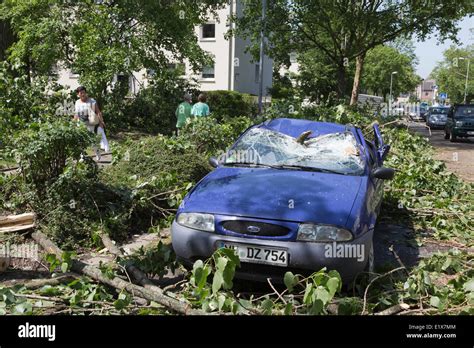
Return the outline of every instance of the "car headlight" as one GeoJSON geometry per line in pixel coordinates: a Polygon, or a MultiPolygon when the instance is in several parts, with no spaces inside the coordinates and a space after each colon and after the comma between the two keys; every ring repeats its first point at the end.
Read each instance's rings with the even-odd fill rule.
{"type": "Polygon", "coordinates": [[[340,228],[335,226],[328,225],[304,223],[305,224],[300,224],[297,235],[297,240],[301,241],[318,242],[335,242],[350,241],[353,237],[351,232],[345,229],[340,228]]]}
{"type": "Polygon", "coordinates": [[[461,121],[456,121],[455,123],[457,127],[461,127],[463,124],[463,122],[461,121]]]}
{"type": "Polygon", "coordinates": [[[199,230],[211,232],[215,232],[214,216],[210,214],[196,213],[180,213],[177,218],[177,223],[183,226],[199,230]]]}

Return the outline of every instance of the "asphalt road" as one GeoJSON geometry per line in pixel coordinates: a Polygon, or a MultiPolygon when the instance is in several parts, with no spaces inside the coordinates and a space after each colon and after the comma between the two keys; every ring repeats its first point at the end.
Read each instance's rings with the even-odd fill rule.
{"type": "Polygon", "coordinates": [[[448,170],[456,174],[463,179],[470,182],[474,182],[474,138],[460,139],[454,143],[444,139],[444,131],[431,129],[431,136],[427,128],[423,127],[424,123],[418,122],[410,122],[409,129],[417,132],[428,138],[432,146],[434,146],[436,150],[436,158],[446,163],[448,170]]]}

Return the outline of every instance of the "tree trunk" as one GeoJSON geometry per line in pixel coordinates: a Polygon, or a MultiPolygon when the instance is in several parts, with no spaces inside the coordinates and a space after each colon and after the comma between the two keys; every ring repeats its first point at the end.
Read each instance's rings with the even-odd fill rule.
{"type": "Polygon", "coordinates": [[[7,54],[7,49],[15,42],[16,38],[11,27],[10,23],[6,20],[0,20],[0,60],[6,60],[8,55],[7,54]]]}
{"type": "Polygon", "coordinates": [[[350,103],[350,105],[356,105],[357,103],[360,85],[360,82],[362,74],[363,67],[365,56],[365,54],[363,54],[357,57],[356,58],[356,68],[353,85],[350,103]]]}
{"type": "MultiPolygon", "coordinates": [[[[120,290],[124,289],[135,296],[141,297],[151,301],[154,301],[176,312],[187,315],[201,315],[206,314],[204,311],[193,309],[190,304],[170,297],[164,294],[160,288],[156,287],[160,290],[157,291],[130,283],[120,278],[116,277],[111,279],[104,275],[100,269],[94,266],[90,265],[78,260],[73,260],[71,269],[75,272],[85,275],[95,280],[113,287],[120,290]]],[[[61,258],[63,253],[47,236],[40,232],[34,232],[31,237],[49,253],[54,253],[59,260],[61,258]]]]}

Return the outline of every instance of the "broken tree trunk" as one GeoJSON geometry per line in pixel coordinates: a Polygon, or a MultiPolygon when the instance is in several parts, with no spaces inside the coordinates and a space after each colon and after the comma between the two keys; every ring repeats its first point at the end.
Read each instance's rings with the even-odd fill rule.
{"type": "Polygon", "coordinates": [[[13,232],[17,231],[26,230],[35,227],[36,214],[32,213],[23,213],[25,214],[2,216],[0,216],[0,232],[13,232]]]}
{"type": "MultiPolygon", "coordinates": [[[[145,288],[155,291],[162,292],[162,289],[155,285],[153,283],[141,270],[132,264],[126,265],[126,269],[135,279],[135,280],[145,288]]],[[[104,245],[109,251],[111,253],[118,257],[124,257],[123,253],[113,242],[108,236],[102,233],[101,238],[104,245]]]]}
{"type": "Polygon", "coordinates": [[[54,286],[62,284],[66,284],[80,277],[79,275],[72,273],[66,273],[53,278],[36,279],[32,279],[27,281],[24,279],[14,279],[3,282],[4,286],[8,287],[20,284],[28,289],[32,290],[40,288],[46,285],[54,286]]]}
{"type": "MultiPolygon", "coordinates": [[[[127,282],[120,278],[116,277],[111,279],[103,275],[100,269],[94,266],[89,265],[81,261],[73,260],[71,269],[74,271],[86,275],[95,280],[113,287],[120,290],[124,289],[135,296],[139,296],[148,300],[157,302],[165,307],[182,314],[191,315],[202,315],[207,313],[200,310],[192,309],[190,305],[177,300],[165,295],[160,288],[156,287],[159,291],[153,290],[127,282]]],[[[63,253],[61,249],[56,246],[47,236],[40,232],[34,232],[31,237],[36,241],[49,253],[54,253],[59,260],[61,258],[63,253]]]]}

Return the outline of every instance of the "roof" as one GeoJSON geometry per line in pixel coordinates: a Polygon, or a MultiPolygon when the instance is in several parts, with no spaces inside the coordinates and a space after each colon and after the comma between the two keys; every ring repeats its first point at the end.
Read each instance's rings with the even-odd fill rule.
{"type": "Polygon", "coordinates": [[[326,122],[319,122],[301,119],[281,118],[276,119],[268,120],[257,127],[276,131],[293,137],[297,137],[302,133],[309,130],[313,132],[310,137],[318,136],[320,135],[341,132],[343,132],[347,129],[351,129],[354,127],[349,127],[349,128],[344,125],[334,123],[326,122]]]}

